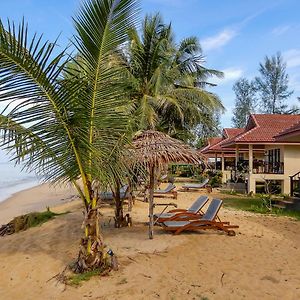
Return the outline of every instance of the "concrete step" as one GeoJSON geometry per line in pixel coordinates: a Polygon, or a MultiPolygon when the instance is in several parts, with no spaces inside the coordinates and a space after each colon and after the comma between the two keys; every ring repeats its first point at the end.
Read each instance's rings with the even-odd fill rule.
{"type": "Polygon", "coordinates": [[[288,199],[284,200],[277,201],[279,202],[287,204],[293,204],[295,202],[294,199],[288,199]]]}
{"type": "Polygon", "coordinates": [[[287,207],[285,205],[281,204],[273,204],[272,207],[281,208],[279,209],[284,209],[287,207]]]}

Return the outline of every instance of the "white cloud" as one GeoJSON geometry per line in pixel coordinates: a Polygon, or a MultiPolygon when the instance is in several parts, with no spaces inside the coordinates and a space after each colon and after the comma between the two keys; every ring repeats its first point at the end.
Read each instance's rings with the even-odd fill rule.
{"type": "Polygon", "coordinates": [[[206,51],[207,51],[219,48],[225,45],[231,41],[237,34],[237,31],[232,29],[224,29],[224,30],[220,32],[216,35],[214,36],[208,37],[202,40],[201,44],[205,52],[206,51]]]}
{"type": "Polygon", "coordinates": [[[235,67],[237,68],[231,68],[223,69],[222,71],[224,74],[224,78],[219,78],[214,80],[214,84],[215,83],[218,85],[226,84],[226,83],[237,80],[239,78],[243,75],[244,72],[243,69],[239,68],[235,67]]]}
{"type": "Polygon", "coordinates": [[[290,25],[282,25],[284,26],[279,26],[273,29],[272,32],[273,35],[279,36],[287,32],[291,27],[290,25]]]}
{"type": "Polygon", "coordinates": [[[300,66],[300,49],[291,49],[289,50],[288,50],[283,53],[283,57],[286,63],[288,68],[292,68],[300,66]]]}

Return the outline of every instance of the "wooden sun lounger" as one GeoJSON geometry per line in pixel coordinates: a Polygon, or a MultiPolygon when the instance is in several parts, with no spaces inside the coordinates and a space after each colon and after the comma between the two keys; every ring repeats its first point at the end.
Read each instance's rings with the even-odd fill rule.
{"type": "Polygon", "coordinates": [[[159,214],[155,214],[154,216],[156,224],[157,223],[161,223],[166,221],[183,220],[199,219],[199,217],[203,214],[201,210],[208,201],[208,196],[202,195],[192,204],[190,208],[186,209],[173,209],[166,213],[163,212],[159,214]]]}
{"type": "Polygon", "coordinates": [[[198,184],[192,184],[194,183],[186,184],[182,185],[181,189],[182,191],[197,190],[205,188],[207,188],[208,192],[212,191],[211,190],[211,187],[209,190],[207,185],[209,181],[209,179],[205,179],[202,183],[198,184]]]}
{"type": "Polygon", "coordinates": [[[206,230],[211,229],[215,230],[219,230],[225,232],[230,236],[235,236],[236,234],[233,228],[240,228],[236,225],[231,225],[230,222],[222,222],[217,215],[220,209],[222,204],[222,200],[217,199],[213,199],[204,215],[199,217],[199,215],[197,220],[174,221],[166,221],[162,223],[164,230],[171,231],[175,234],[179,234],[183,231],[188,230],[186,231],[206,230]]]}
{"type": "Polygon", "coordinates": [[[170,196],[175,199],[177,199],[177,191],[173,190],[177,187],[174,184],[170,183],[169,183],[167,187],[164,189],[158,190],[154,190],[154,197],[166,197],[170,196]]]}
{"type": "MultiPolygon", "coordinates": [[[[103,200],[113,200],[114,198],[112,191],[109,191],[105,192],[101,192],[100,195],[100,199],[103,200]]],[[[129,186],[128,185],[124,185],[124,186],[120,188],[120,198],[123,199],[127,199],[129,195],[128,196],[128,192],[129,186]]]]}

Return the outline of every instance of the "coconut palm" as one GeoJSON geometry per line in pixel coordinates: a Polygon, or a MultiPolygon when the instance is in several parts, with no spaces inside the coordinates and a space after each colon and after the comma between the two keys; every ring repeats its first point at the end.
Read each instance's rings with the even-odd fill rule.
{"type": "Polygon", "coordinates": [[[177,46],[174,41],[171,25],[165,25],[162,20],[159,14],[152,16],[146,16],[143,22],[141,37],[138,33],[136,29],[132,29],[129,34],[130,40],[124,59],[127,66],[127,73],[126,75],[129,80],[131,97],[134,107],[133,114],[136,119],[136,124],[137,129],[152,129],[156,128],[169,134],[174,135],[180,131],[188,132],[198,124],[207,119],[207,115],[223,109],[221,102],[215,94],[209,92],[204,89],[207,85],[214,85],[207,81],[209,77],[214,76],[222,77],[222,73],[216,70],[208,69],[203,66],[204,59],[200,45],[196,37],[185,38],[177,46]]]}
{"type": "Polygon", "coordinates": [[[107,266],[106,252],[99,226],[99,214],[97,206],[97,194],[93,186],[95,178],[103,186],[124,174],[124,167],[120,158],[127,128],[128,116],[124,107],[126,103],[126,95],[124,95],[123,70],[117,59],[119,48],[127,39],[127,29],[135,25],[137,9],[136,0],[85,0],[74,19],[75,33],[73,46],[76,50],[75,59],[57,47],[56,43],[42,42],[42,38],[37,36],[30,38],[26,24],[22,23],[17,27],[11,22],[6,28],[0,21],[0,101],[7,104],[6,109],[0,114],[1,146],[13,154],[13,159],[18,163],[22,162],[24,167],[44,176],[46,181],[55,182],[72,182],[78,191],[85,208],[85,234],[81,241],[81,247],[77,262],[74,266],[74,270],[80,272],[90,269],[107,266]]]}

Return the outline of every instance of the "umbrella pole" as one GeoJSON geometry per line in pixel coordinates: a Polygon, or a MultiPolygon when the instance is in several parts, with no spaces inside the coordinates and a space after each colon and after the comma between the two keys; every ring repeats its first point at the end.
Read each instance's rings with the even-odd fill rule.
{"type": "Polygon", "coordinates": [[[150,177],[149,196],[149,239],[153,239],[153,232],[154,222],[153,213],[154,205],[153,201],[154,197],[154,176],[155,166],[153,165],[151,166],[150,167],[150,177]]]}

